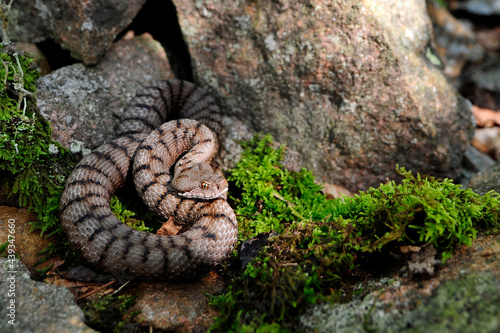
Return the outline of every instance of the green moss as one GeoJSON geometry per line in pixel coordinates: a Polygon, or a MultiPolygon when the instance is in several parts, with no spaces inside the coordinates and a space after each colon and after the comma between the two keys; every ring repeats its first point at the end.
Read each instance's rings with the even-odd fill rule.
{"type": "MultiPolygon", "coordinates": [[[[131,210],[125,207],[133,207],[137,206],[129,202],[126,206],[121,201],[125,200],[113,195],[110,202],[110,207],[113,213],[121,222],[126,224],[135,229],[141,231],[152,232],[154,228],[146,226],[144,220],[134,218],[137,214],[136,212],[131,210]]],[[[146,219],[149,215],[151,221],[152,214],[150,213],[145,216],[146,219]]]]}
{"type": "Polygon", "coordinates": [[[404,328],[399,332],[422,332],[423,327],[428,332],[494,332],[500,327],[498,307],[500,303],[500,287],[498,283],[498,277],[490,272],[476,272],[456,280],[447,281],[440,285],[430,298],[421,301],[411,314],[412,322],[412,328],[404,328]]]}
{"type": "Polygon", "coordinates": [[[237,165],[230,173],[228,179],[236,185],[238,194],[230,197],[236,207],[235,213],[243,218],[239,219],[239,240],[245,240],[255,236],[260,233],[274,231],[279,232],[283,231],[285,226],[283,222],[295,220],[320,220],[324,218],[322,211],[325,198],[320,191],[322,186],[315,184],[312,172],[303,169],[298,173],[290,173],[279,165],[284,150],[283,146],[276,150],[271,147],[272,137],[268,134],[260,140],[257,136],[250,142],[242,143],[244,150],[241,161],[237,165]]]}
{"type": "Polygon", "coordinates": [[[120,332],[125,325],[129,326],[128,329],[130,330],[139,325],[137,324],[131,324],[139,312],[134,312],[128,313],[127,310],[134,304],[136,299],[139,295],[132,296],[128,295],[113,296],[105,295],[107,296],[102,296],[85,305],[83,308],[86,323],[91,327],[101,332],[120,332]]]}
{"type": "Polygon", "coordinates": [[[0,256],[5,256],[7,255],[6,251],[8,247],[9,243],[8,241],[4,242],[6,243],[0,244],[0,256]]]}
{"type": "Polygon", "coordinates": [[[470,190],[464,190],[449,180],[440,180],[419,175],[415,177],[403,168],[398,170],[404,179],[400,185],[392,181],[349,198],[329,200],[321,194],[312,174],[304,169],[298,173],[290,173],[278,164],[284,148],[274,150],[270,147],[271,137],[266,136],[261,139],[257,138],[246,144],[241,162],[230,173],[230,179],[241,192],[231,198],[235,202],[240,228],[240,241],[260,233],[273,230],[279,233],[233,283],[227,293],[217,302],[221,309],[221,315],[212,329],[220,331],[237,331],[244,327],[256,328],[276,324],[284,331],[292,328],[304,305],[323,299],[338,299],[337,291],[341,284],[374,255],[386,253],[403,244],[421,245],[432,243],[446,259],[458,244],[470,245],[479,228],[499,228],[500,196],[492,191],[481,197],[470,190]]]}
{"type": "Polygon", "coordinates": [[[59,201],[66,176],[73,165],[70,154],[59,144],[51,139],[51,130],[50,125],[40,114],[36,106],[36,81],[40,75],[37,69],[33,64],[31,57],[9,46],[0,50],[0,167],[1,185],[9,195],[18,195],[20,206],[26,206],[35,212],[39,220],[37,227],[41,229],[41,233],[58,231],[58,213],[59,201]]]}

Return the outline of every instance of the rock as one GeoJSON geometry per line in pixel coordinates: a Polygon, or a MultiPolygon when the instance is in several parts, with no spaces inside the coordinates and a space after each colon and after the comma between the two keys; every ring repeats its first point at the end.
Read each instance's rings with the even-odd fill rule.
{"type": "Polygon", "coordinates": [[[435,271],[435,267],[441,263],[440,261],[436,259],[437,252],[435,248],[432,244],[428,244],[421,247],[416,251],[412,253],[410,259],[407,263],[410,276],[414,277],[418,275],[425,276],[434,276],[435,271]]]}
{"type": "Polygon", "coordinates": [[[469,185],[468,187],[478,194],[483,195],[488,192],[492,190],[497,191],[495,192],[500,193],[500,163],[496,163],[496,164],[489,168],[485,170],[480,172],[470,179],[469,185]]]}
{"type": "Polygon", "coordinates": [[[52,243],[56,242],[55,237],[45,238],[40,237],[40,230],[30,231],[33,227],[30,223],[38,221],[36,217],[33,213],[29,213],[26,208],[16,208],[4,206],[0,206],[0,244],[4,243],[9,239],[9,235],[14,236],[15,253],[19,256],[19,258],[29,271],[32,276],[36,276],[36,270],[48,267],[49,265],[54,264],[57,259],[52,258],[43,263],[38,265],[41,260],[44,259],[44,255],[39,253],[46,248],[52,243]],[[15,225],[14,229],[10,228],[10,224],[15,225]]]}
{"type": "Polygon", "coordinates": [[[5,258],[0,258],[0,294],[0,307],[2,311],[2,320],[0,320],[0,332],[83,332],[88,333],[95,332],[83,323],[84,315],[81,309],[77,306],[73,296],[68,289],[31,280],[29,274],[23,264],[16,259],[12,262],[5,258]]]}
{"type": "Polygon", "coordinates": [[[197,81],[213,93],[226,114],[239,120],[252,132],[272,133],[277,142],[286,144],[301,155],[304,166],[314,171],[321,181],[343,185],[350,191],[369,188],[396,176],[395,167],[397,163],[414,171],[454,179],[459,173],[460,163],[472,134],[470,109],[442,74],[424,55],[431,53],[428,47],[432,28],[423,1],[374,0],[329,2],[314,0],[307,4],[285,0],[276,2],[236,1],[229,3],[218,0],[203,2],[191,0],[175,0],[179,21],[189,48],[197,81]]]}
{"type": "Polygon", "coordinates": [[[473,172],[477,172],[485,170],[494,165],[495,161],[489,156],[483,153],[473,146],[470,146],[467,150],[464,155],[464,164],[467,168],[473,172]]]}
{"type": "Polygon", "coordinates": [[[462,22],[457,19],[448,12],[446,8],[442,7],[433,0],[427,2],[427,9],[433,25],[434,35],[434,40],[438,54],[444,63],[444,73],[451,78],[455,78],[459,76],[467,62],[478,62],[485,56],[485,52],[478,43],[472,30],[462,22]]]}
{"type": "Polygon", "coordinates": [[[20,0],[13,2],[11,11],[9,15],[9,21],[8,34],[13,41],[37,43],[49,39],[55,39],[64,49],[68,49],[75,58],[81,60],[87,65],[96,64],[104,55],[111,46],[117,35],[120,31],[129,25],[146,0],[122,1],[116,0],[81,1],[63,0],[20,0]]]}
{"type": "Polygon", "coordinates": [[[140,86],[156,79],[172,78],[173,75],[162,47],[147,34],[136,37],[127,36],[115,44],[98,65],[94,67],[86,67],[81,63],[61,68],[41,78],[38,82],[38,94],[37,101],[40,112],[51,122],[53,130],[53,138],[69,148],[75,140],[82,142],[85,148],[92,149],[116,137],[116,129],[118,125],[121,113],[140,86]]]}
{"type": "Polygon", "coordinates": [[[240,253],[240,258],[241,266],[242,270],[245,270],[247,265],[254,260],[257,255],[261,252],[262,248],[270,242],[270,238],[279,235],[273,231],[272,232],[262,233],[250,239],[248,239],[242,243],[240,253]]]}
{"type": "Polygon", "coordinates": [[[35,44],[29,43],[24,43],[20,42],[15,44],[15,47],[20,50],[28,53],[33,57],[33,61],[40,70],[40,74],[43,75],[49,74],[51,70],[47,59],[45,56],[35,44]]]}
{"type": "Polygon", "coordinates": [[[479,64],[474,66],[470,66],[467,70],[466,69],[460,78],[460,92],[475,105],[479,107],[494,110],[500,110],[500,65],[498,59],[490,58],[479,64]]]}
{"type": "Polygon", "coordinates": [[[467,11],[472,14],[488,16],[493,15],[500,15],[500,2],[497,0],[462,0],[460,1],[453,1],[450,5],[450,10],[463,10],[467,11]]]}
{"type": "Polygon", "coordinates": [[[227,168],[234,168],[239,160],[241,159],[241,154],[243,150],[241,146],[238,142],[251,140],[253,136],[246,125],[243,124],[243,122],[233,117],[223,116],[223,133],[222,137],[223,139],[221,146],[220,154],[222,159],[222,164],[227,168]]]}
{"type": "Polygon", "coordinates": [[[484,29],[476,32],[476,37],[478,42],[484,49],[493,53],[494,52],[500,51],[500,29],[496,28],[490,29],[484,29]]]}
{"type": "Polygon", "coordinates": [[[500,244],[498,236],[494,237],[482,235],[474,242],[472,248],[464,246],[459,248],[434,277],[423,280],[415,280],[408,277],[404,271],[394,275],[364,282],[358,286],[351,301],[344,303],[331,304],[325,303],[310,306],[306,314],[301,317],[301,328],[305,331],[332,332],[362,332],[366,331],[391,332],[498,332],[500,328],[498,313],[498,305],[500,301],[500,244]]]}
{"type": "Polygon", "coordinates": [[[345,188],[339,185],[332,184],[328,183],[323,183],[322,186],[323,186],[322,193],[323,193],[330,199],[341,198],[342,196],[346,196],[351,197],[355,195],[349,191],[345,188]]]}
{"type": "Polygon", "coordinates": [[[215,295],[221,294],[225,292],[225,284],[222,279],[214,273],[212,273],[195,283],[142,283],[137,287],[132,290],[127,290],[127,293],[131,293],[135,295],[140,294],[134,305],[129,311],[142,311],[135,320],[145,327],[151,327],[155,330],[174,332],[204,332],[208,329],[217,313],[216,309],[209,305],[209,298],[206,294],[215,295]]]}

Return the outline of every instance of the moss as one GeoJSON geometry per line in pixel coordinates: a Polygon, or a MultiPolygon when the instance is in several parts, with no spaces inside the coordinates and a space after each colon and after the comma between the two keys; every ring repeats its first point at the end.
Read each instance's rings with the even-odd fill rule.
{"type": "Polygon", "coordinates": [[[492,332],[497,330],[500,325],[499,321],[498,304],[500,304],[500,287],[498,283],[498,278],[492,272],[476,272],[456,280],[451,280],[440,285],[430,298],[425,300],[421,300],[411,314],[412,327],[401,330],[407,332],[421,332],[423,327],[429,332],[492,332]]]}
{"type": "Polygon", "coordinates": [[[133,320],[140,312],[135,312],[127,313],[127,310],[134,304],[136,299],[139,295],[133,296],[129,295],[112,296],[108,295],[105,296],[101,296],[85,305],[83,308],[86,323],[91,327],[101,332],[119,332],[123,330],[126,331],[125,326],[127,326],[128,331],[132,331],[139,324],[132,324],[133,320]]]}
{"type": "Polygon", "coordinates": [[[242,159],[230,173],[230,179],[240,191],[232,199],[236,205],[236,212],[239,217],[240,241],[260,233],[273,230],[279,233],[232,284],[227,293],[217,302],[222,312],[212,330],[237,331],[245,327],[255,328],[277,324],[280,330],[292,329],[298,316],[305,305],[322,300],[335,300],[340,286],[374,256],[394,251],[395,247],[407,244],[416,245],[433,244],[445,260],[450,254],[454,247],[460,244],[470,245],[479,228],[499,228],[500,196],[492,191],[481,197],[470,190],[464,190],[450,180],[442,180],[420,175],[414,176],[403,168],[397,170],[405,178],[400,185],[392,181],[349,198],[329,200],[321,194],[312,174],[304,169],[298,173],[290,173],[278,164],[284,148],[274,150],[270,147],[271,137],[267,135],[261,139],[257,138],[246,144],[242,159]]]}
{"type": "Polygon", "coordinates": [[[18,51],[11,46],[0,49],[0,165],[1,185],[9,195],[18,195],[20,206],[26,206],[35,212],[39,222],[35,225],[41,229],[42,234],[46,232],[52,233],[60,230],[58,222],[58,213],[59,201],[66,176],[73,165],[70,155],[65,148],[51,139],[51,130],[50,125],[40,114],[36,106],[36,81],[39,76],[39,72],[32,62],[32,58],[27,54],[18,51]]]}
{"type": "Polygon", "coordinates": [[[321,332],[383,332],[392,333],[399,332],[498,332],[500,325],[498,314],[498,305],[500,301],[500,283],[498,271],[484,271],[476,272],[467,272],[457,279],[443,281],[434,287],[431,295],[422,296],[422,288],[408,288],[399,285],[400,281],[385,278],[372,280],[370,290],[357,297],[353,297],[349,302],[332,304],[324,303],[310,307],[305,315],[300,318],[301,328],[306,332],[314,331],[321,332]],[[402,291],[394,293],[395,289],[402,291]]]}
{"type": "MultiPolygon", "coordinates": [[[[126,224],[132,228],[141,231],[152,232],[153,228],[151,228],[145,225],[144,220],[141,220],[134,217],[137,213],[125,207],[125,205],[121,202],[125,199],[121,199],[117,196],[113,196],[109,204],[111,210],[115,215],[121,222],[126,224]]],[[[128,207],[135,206],[130,203],[126,205],[128,207]]]]}
{"type": "Polygon", "coordinates": [[[315,183],[312,172],[303,169],[298,173],[291,173],[283,169],[279,164],[284,151],[283,146],[276,150],[271,147],[272,137],[268,134],[260,140],[257,136],[250,142],[242,143],[244,150],[241,161],[237,165],[230,173],[228,180],[236,186],[237,195],[231,195],[229,199],[234,202],[236,215],[243,217],[239,219],[239,240],[245,240],[255,236],[260,233],[273,231],[280,232],[284,230],[284,221],[311,219],[312,220],[321,220],[323,216],[322,206],[326,198],[320,193],[321,186],[315,183]]]}

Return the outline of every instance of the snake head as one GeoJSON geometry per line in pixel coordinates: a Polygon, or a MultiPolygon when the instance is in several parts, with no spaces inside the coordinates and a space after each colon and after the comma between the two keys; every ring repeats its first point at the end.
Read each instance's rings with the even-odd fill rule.
{"type": "Polygon", "coordinates": [[[189,167],[174,172],[174,176],[171,182],[172,188],[176,191],[179,196],[186,198],[212,200],[210,199],[225,198],[227,197],[228,184],[221,171],[214,171],[208,163],[196,163],[189,167]]]}

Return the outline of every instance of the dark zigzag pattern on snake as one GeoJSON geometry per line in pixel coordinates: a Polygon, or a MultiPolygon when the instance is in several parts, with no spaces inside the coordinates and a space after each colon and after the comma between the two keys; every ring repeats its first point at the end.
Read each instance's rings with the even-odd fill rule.
{"type": "MultiPolygon", "coordinates": [[[[219,109],[210,94],[191,83],[178,80],[167,80],[157,82],[139,91],[125,111],[120,125],[118,138],[101,146],[82,159],[68,179],[60,203],[60,215],[62,227],[72,246],[89,263],[105,272],[110,273],[122,279],[176,280],[195,278],[198,273],[216,265],[226,258],[235,245],[237,237],[237,222],[233,211],[223,198],[213,200],[187,199],[170,192],[170,168],[151,172],[154,178],[135,185],[148,197],[147,205],[173,217],[178,221],[193,224],[189,230],[177,236],[160,236],[135,230],[120,222],[110,209],[109,202],[113,194],[124,182],[137,149],[151,132],[161,136],[159,146],[164,146],[167,156],[149,155],[150,161],[136,167],[134,173],[140,174],[151,169],[154,163],[163,162],[167,165],[173,165],[184,153],[183,149],[189,144],[200,145],[208,143],[195,141],[201,127],[188,119],[161,124],[170,117],[195,119],[210,128],[215,135],[219,135],[221,128],[221,118],[219,109]]],[[[200,141],[213,141],[214,149],[218,149],[218,136],[214,140],[204,139],[200,141]]],[[[153,148],[146,144],[141,149],[147,153],[153,148]]]]}

